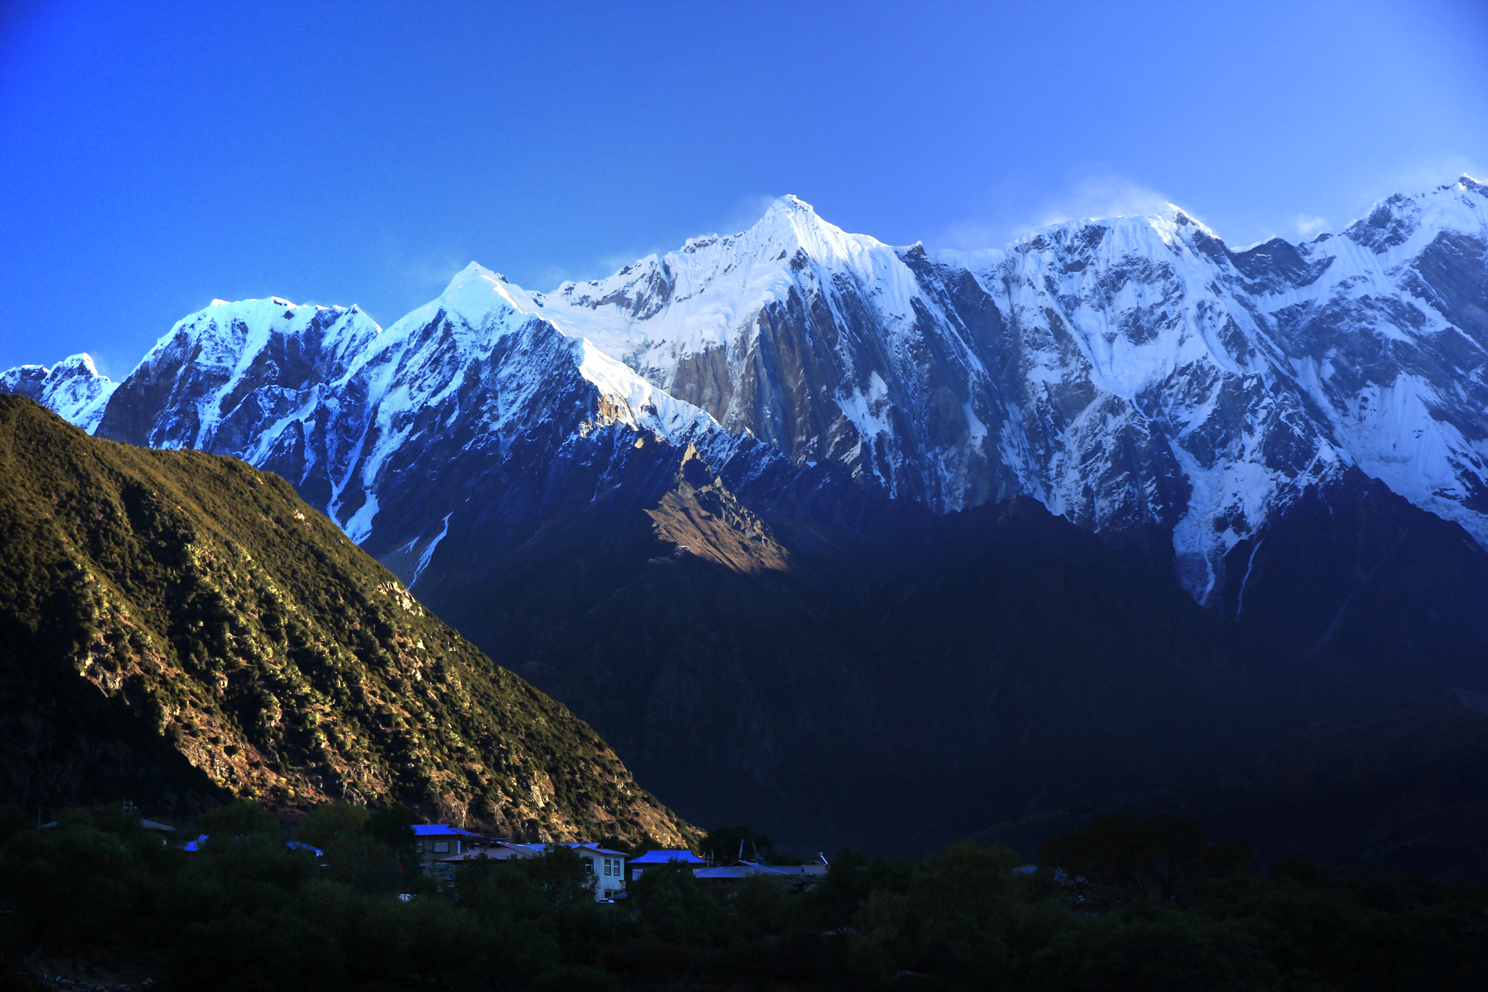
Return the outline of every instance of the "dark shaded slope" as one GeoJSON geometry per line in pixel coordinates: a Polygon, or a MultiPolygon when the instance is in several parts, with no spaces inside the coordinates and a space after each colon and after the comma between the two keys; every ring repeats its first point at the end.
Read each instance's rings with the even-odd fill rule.
{"type": "Polygon", "coordinates": [[[1488,880],[1488,642],[1488,556],[1460,527],[1421,510],[1356,469],[1324,487],[1314,487],[1230,554],[1228,580],[1216,612],[1231,616],[1233,634],[1258,678],[1306,718],[1303,724],[1239,762],[1220,784],[1091,797],[1049,814],[1024,817],[996,828],[987,837],[1016,844],[1031,856],[1041,840],[1072,828],[1091,812],[1129,808],[1197,817],[1214,836],[1253,843],[1265,862],[1300,853],[1336,871],[1415,872],[1445,878],[1488,880]]]}
{"type": "Polygon", "coordinates": [[[1277,681],[1311,689],[1323,675],[1365,712],[1397,709],[1405,705],[1443,706],[1453,687],[1488,693],[1488,555],[1461,527],[1416,507],[1355,469],[1326,488],[1311,487],[1285,513],[1233,549],[1220,611],[1234,619],[1250,654],[1263,660],[1292,659],[1274,672],[1277,681]]]}
{"type": "Polygon", "coordinates": [[[790,844],[817,849],[848,842],[886,851],[921,852],[1003,817],[1073,799],[1208,777],[1283,722],[1233,662],[1224,629],[1169,578],[1025,499],[942,517],[909,503],[817,479],[810,505],[749,482],[751,509],[691,451],[592,438],[584,458],[550,461],[523,501],[505,498],[474,525],[450,531],[418,587],[421,596],[490,652],[575,708],[670,802],[694,821],[756,821],[790,844]]]}
{"type": "Polygon", "coordinates": [[[1036,811],[985,830],[977,840],[1014,846],[1032,860],[1043,841],[1085,824],[1091,814],[1132,810],[1145,817],[1164,813],[1198,819],[1213,838],[1250,844],[1257,854],[1261,871],[1299,854],[1336,873],[1412,873],[1448,880],[1488,881],[1488,700],[1480,699],[1481,710],[1458,704],[1414,707],[1361,720],[1320,719],[1263,749],[1214,784],[1095,796],[1054,809],[1036,811]]]}
{"type": "Polygon", "coordinates": [[[0,395],[0,666],[5,800],[34,805],[134,798],[187,809],[227,791],[287,807],[330,798],[402,800],[436,812],[538,837],[609,833],[677,842],[691,831],[638,787],[605,743],[564,708],[490,660],[418,604],[391,575],[351,544],[329,521],[303,504],[286,482],[232,459],[188,451],[149,451],[89,437],[27,399],[0,395]]]}

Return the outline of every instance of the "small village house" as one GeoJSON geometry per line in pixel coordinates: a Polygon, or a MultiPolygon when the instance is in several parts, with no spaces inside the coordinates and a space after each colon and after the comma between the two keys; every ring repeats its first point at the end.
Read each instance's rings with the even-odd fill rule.
{"type": "Polygon", "coordinates": [[[417,824],[412,827],[415,833],[414,852],[421,865],[426,868],[453,855],[458,855],[478,845],[482,839],[479,835],[456,828],[446,823],[433,824],[417,824]]]}
{"type": "MultiPolygon", "coordinates": [[[[575,851],[584,861],[589,870],[596,877],[595,898],[600,901],[623,897],[626,887],[625,880],[626,854],[605,848],[596,843],[576,843],[570,842],[559,845],[575,851]]],[[[548,846],[544,844],[507,844],[509,848],[530,850],[530,856],[539,856],[548,846]]]]}
{"type": "Polygon", "coordinates": [[[708,866],[708,861],[690,851],[666,849],[662,850],[649,851],[628,861],[629,876],[632,880],[641,876],[646,868],[671,863],[680,863],[688,866],[695,872],[708,866]]]}

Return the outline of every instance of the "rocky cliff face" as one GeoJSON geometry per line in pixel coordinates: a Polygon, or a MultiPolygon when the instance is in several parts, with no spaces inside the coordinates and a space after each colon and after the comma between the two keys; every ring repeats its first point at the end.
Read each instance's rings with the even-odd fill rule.
{"type": "Polygon", "coordinates": [[[1228,551],[1307,489],[1356,465],[1417,505],[1488,541],[1483,475],[1488,427],[1483,381],[1488,273],[1488,186],[1465,178],[1423,195],[1392,197],[1342,233],[1295,246],[1279,239],[1237,253],[1176,207],[1160,217],[1064,224],[997,251],[965,253],[892,248],[830,226],[794,197],[779,201],[756,227],[733,237],[696,239],[675,254],[643,260],[609,279],[522,297],[525,305],[598,344],[674,395],[706,410],[728,428],[770,440],[798,464],[825,460],[882,482],[889,491],[946,511],[1024,493],[1113,540],[1172,560],[1185,589],[1207,605],[1217,601],[1228,551]]]}

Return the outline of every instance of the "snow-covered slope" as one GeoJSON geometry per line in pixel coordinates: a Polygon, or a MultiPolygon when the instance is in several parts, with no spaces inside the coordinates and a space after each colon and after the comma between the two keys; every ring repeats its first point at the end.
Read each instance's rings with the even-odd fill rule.
{"type": "Polygon", "coordinates": [[[651,255],[605,280],[583,284],[566,283],[552,294],[524,293],[517,297],[564,329],[583,335],[663,389],[708,411],[732,432],[746,430],[776,445],[797,462],[832,461],[885,485],[892,492],[950,509],[1016,492],[1012,476],[999,476],[976,443],[963,443],[986,435],[986,409],[967,384],[982,367],[962,321],[935,310],[901,252],[867,236],[849,234],[819,218],[809,204],[789,195],[775,202],[752,229],[732,236],[697,238],[661,259],[651,255]]]}
{"type": "Polygon", "coordinates": [[[682,450],[690,443],[706,451],[732,450],[739,442],[702,411],[666,394],[585,340],[562,333],[541,317],[517,310],[501,277],[473,264],[455,277],[442,295],[383,330],[357,308],[299,306],[278,298],[214,304],[176,323],[123,383],[100,425],[102,435],[156,447],[190,447],[231,454],[284,475],[358,542],[393,558],[409,580],[415,580],[456,513],[473,495],[499,500],[501,491],[476,481],[505,468],[505,452],[517,441],[538,433],[557,445],[609,424],[664,439],[682,450]]]}
{"type": "Polygon", "coordinates": [[[1278,239],[1237,254],[1177,207],[1155,217],[1072,222],[1038,232],[1003,250],[972,253],[895,248],[834,228],[793,196],[777,201],[754,228],[734,236],[693,239],[678,252],[648,257],[603,281],[564,285],[552,294],[509,292],[521,304],[594,341],[670,393],[706,409],[731,430],[749,429],[800,462],[829,461],[882,481],[893,492],[948,510],[1018,493],[1030,494],[1085,526],[1146,546],[1171,544],[1183,583],[1202,601],[1214,594],[1225,554],[1307,487],[1356,464],[1426,509],[1461,523],[1488,543],[1488,491],[1482,483],[1488,404],[1482,382],[1487,332],[1488,189],[1465,177],[1424,195],[1392,197],[1341,235],[1294,246],[1278,239]]]}
{"type": "Polygon", "coordinates": [[[0,373],[0,392],[27,396],[54,411],[65,419],[91,433],[96,429],[105,407],[117,384],[99,373],[90,355],[84,353],[67,357],[50,368],[38,365],[24,365],[0,373]]]}
{"type": "Polygon", "coordinates": [[[1201,601],[1214,602],[1231,549],[1257,535],[1306,489],[1357,467],[1488,544],[1488,187],[1466,177],[1421,195],[1392,197],[1343,232],[1296,245],[1277,239],[1237,253],[1177,207],[1155,216],[1067,222],[1000,249],[970,253],[894,247],[833,227],[796,197],[779,199],[748,232],[692,239],[678,251],[645,258],[604,280],[531,293],[472,263],[434,300],[383,331],[357,309],[298,307],[278,299],[215,305],[180,322],[111,395],[105,380],[25,367],[3,381],[113,438],[228,452],[286,475],[360,541],[422,564],[465,502],[505,498],[493,483],[519,442],[530,474],[554,459],[598,457],[583,441],[605,424],[698,448],[715,468],[760,438],[802,469],[825,468],[943,511],[1026,493],[1086,527],[1174,561],[1183,584],[1201,601]]]}

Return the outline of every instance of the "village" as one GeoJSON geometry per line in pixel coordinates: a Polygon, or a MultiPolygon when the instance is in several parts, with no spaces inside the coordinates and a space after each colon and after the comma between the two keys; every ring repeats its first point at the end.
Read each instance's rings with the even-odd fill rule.
{"type": "MultiPolygon", "coordinates": [[[[759,860],[745,860],[742,841],[736,857],[725,863],[682,849],[654,849],[634,856],[591,842],[571,842],[560,844],[578,854],[595,878],[595,899],[600,902],[613,902],[627,897],[627,883],[640,877],[647,869],[663,865],[680,865],[690,869],[697,879],[721,885],[751,876],[778,876],[796,892],[812,887],[829,870],[826,858],[819,854],[816,862],[798,865],[771,865],[759,860]]],[[[414,825],[414,853],[425,873],[452,884],[458,881],[458,869],[473,862],[536,858],[547,852],[550,844],[526,843],[484,836],[444,823],[414,825]]]]}
{"type": "MultiPolygon", "coordinates": [[[[412,855],[422,874],[451,886],[457,885],[461,867],[477,863],[541,858],[556,845],[575,852],[595,879],[594,898],[600,903],[613,903],[627,897],[627,884],[642,876],[647,869],[665,865],[682,866],[691,870],[696,879],[720,885],[750,877],[777,877],[792,891],[799,892],[809,890],[828,872],[829,864],[824,854],[818,854],[816,861],[802,864],[768,864],[756,848],[753,861],[745,858],[745,840],[740,840],[736,856],[726,861],[682,849],[655,849],[636,855],[608,848],[597,842],[560,842],[554,845],[538,842],[522,842],[480,834],[445,823],[412,824],[412,855]]],[[[171,846],[176,828],[148,818],[137,818],[137,825],[148,833],[160,835],[165,845],[171,846]]],[[[188,854],[202,850],[211,837],[202,833],[189,840],[173,842],[188,854]]],[[[307,851],[319,860],[326,852],[310,844],[291,839],[284,842],[289,847],[307,851]]],[[[56,821],[38,825],[43,830],[55,829],[60,824],[56,821]]]]}

